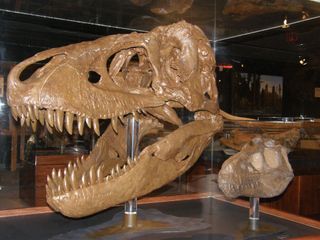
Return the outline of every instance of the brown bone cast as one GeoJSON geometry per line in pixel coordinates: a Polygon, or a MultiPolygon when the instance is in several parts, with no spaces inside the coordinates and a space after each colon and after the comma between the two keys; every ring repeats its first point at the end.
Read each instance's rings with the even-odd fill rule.
{"type": "Polygon", "coordinates": [[[222,129],[222,118],[219,113],[214,73],[215,60],[208,40],[199,28],[183,21],[172,25],[158,27],[147,33],[136,33],[108,36],[89,42],[84,42],[41,52],[14,67],[8,77],[8,101],[14,116],[24,122],[35,124],[39,121],[51,131],[55,129],[61,132],[65,128],[72,135],[75,122],[81,134],[86,125],[100,135],[99,120],[110,119],[111,123],[107,130],[102,135],[90,155],[72,164],[62,171],[53,170],[47,184],[47,201],[51,207],[67,216],[78,217],[90,215],[136,197],[144,195],[168,183],[189,169],[198,158],[214,134],[222,129]],[[140,119],[140,141],[145,135],[157,133],[164,126],[159,121],[173,124],[173,132],[163,135],[154,143],[144,148],[136,159],[127,161],[125,151],[125,122],[129,113],[140,119]],[[174,109],[184,107],[194,113],[194,121],[184,125],[174,109]],[[29,66],[43,64],[30,76],[25,77],[25,72],[29,66]]]}

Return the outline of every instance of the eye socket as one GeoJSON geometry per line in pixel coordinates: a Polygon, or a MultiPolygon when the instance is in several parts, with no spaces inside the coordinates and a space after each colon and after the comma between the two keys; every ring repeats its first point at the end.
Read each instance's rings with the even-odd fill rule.
{"type": "Polygon", "coordinates": [[[101,79],[101,75],[98,73],[94,71],[89,71],[88,76],[88,81],[91,83],[98,83],[101,79]]]}

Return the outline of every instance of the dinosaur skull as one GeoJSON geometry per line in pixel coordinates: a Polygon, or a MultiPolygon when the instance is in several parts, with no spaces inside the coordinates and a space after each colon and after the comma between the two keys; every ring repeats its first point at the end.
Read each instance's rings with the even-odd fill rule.
{"type": "Polygon", "coordinates": [[[263,197],[267,198],[277,196],[283,192],[293,177],[293,172],[288,160],[286,148],[278,144],[273,140],[260,137],[256,137],[244,146],[239,153],[236,154],[224,162],[218,176],[219,187],[227,197],[234,198],[239,196],[256,197],[263,197]]]}
{"type": "Polygon", "coordinates": [[[222,119],[218,114],[217,93],[213,71],[215,62],[208,40],[200,29],[185,22],[181,22],[171,25],[158,27],[148,33],[137,33],[107,36],[91,42],[84,42],[41,52],[14,67],[8,77],[8,101],[14,117],[34,127],[38,120],[51,131],[54,127],[57,131],[63,131],[63,126],[72,135],[74,122],[77,122],[78,132],[82,134],[85,123],[99,135],[100,134],[99,119],[111,119],[111,125],[99,139],[95,147],[89,156],[69,165],[62,171],[53,170],[47,185],[47,200],[50,206],[70,217],[80,217],[89,215],[150,192],[173,180],[193,165],[212,136],[222,128],[222,119]],[[150,133],[156,132],[164,126],[160,122],[165,121],[178,126],[175,131],[165,136],[157,142],[144,148],[136,159],[127,161],[125,149],[125,118],[131,114],[140,119],[141,129],[139,139],[150,133]],[[174,109],[184,107],[195,113],[195,121],[183,125],[174,109]],[[37,63],[46,63],[30,76],[25,77],[25,70],[37,63]]]}

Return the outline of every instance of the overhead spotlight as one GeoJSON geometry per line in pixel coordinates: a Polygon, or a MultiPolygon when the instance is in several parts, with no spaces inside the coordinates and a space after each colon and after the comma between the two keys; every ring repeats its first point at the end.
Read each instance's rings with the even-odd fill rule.
{"type": "Polygon", "coordinates": [[[299,63],[304,66],[308,64],[307,63],[306,58],[305,58],[301,56],[299,56],[299,63]]]}

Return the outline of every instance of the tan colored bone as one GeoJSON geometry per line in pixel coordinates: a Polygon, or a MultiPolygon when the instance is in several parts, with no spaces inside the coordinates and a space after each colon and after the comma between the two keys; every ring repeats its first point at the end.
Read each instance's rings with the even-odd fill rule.
{"type": "Polygon", "coordinates": [[[239,196],[256,197],[260,197],[267,198],[277,196],[283,192],[293,177],[293,172],[287,157],[288,149],[276,143],[274,140],[258,136],[242,147],[241,151],[225,161],[223,164],[218,176],[218,181],[219,187],[227,197],[234,198],[239,196]]]}

